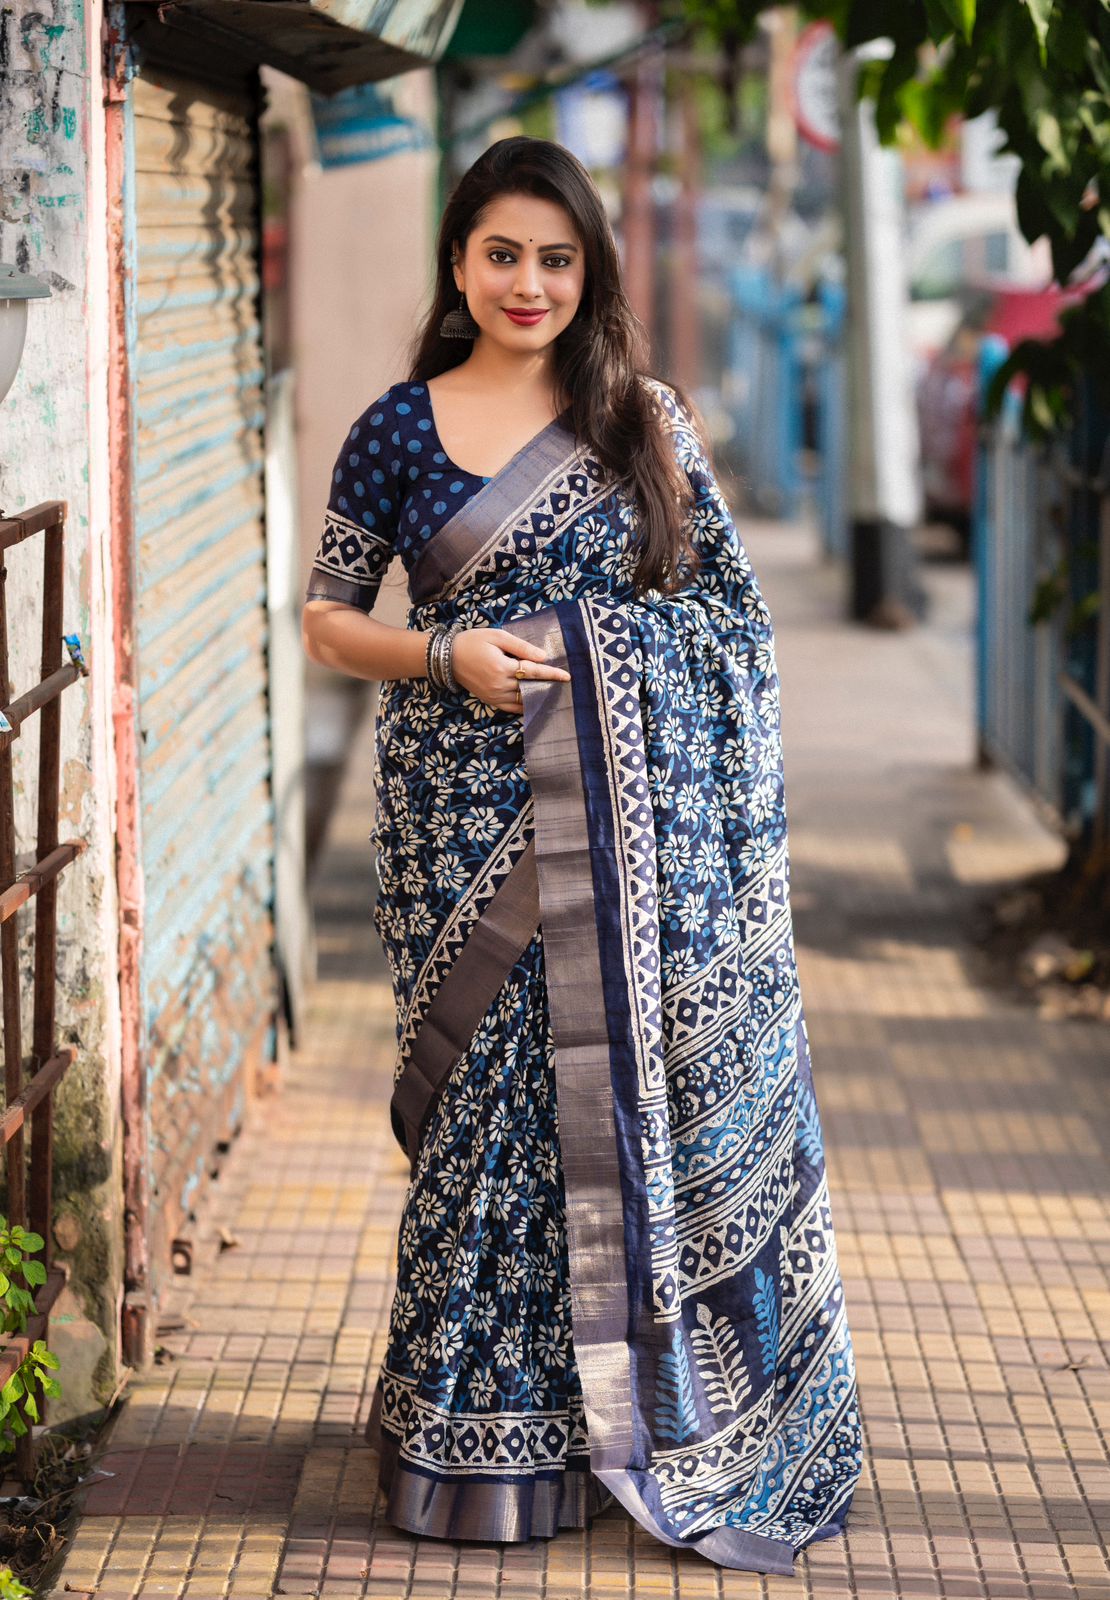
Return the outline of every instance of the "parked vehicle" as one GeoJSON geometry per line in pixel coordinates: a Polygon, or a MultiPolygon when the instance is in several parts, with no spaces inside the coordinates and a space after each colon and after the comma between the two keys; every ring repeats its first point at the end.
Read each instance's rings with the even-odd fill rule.
{"type": "Polygon", "coordinates": [[[920,377],[922,366],[951,340],[965,312],[964,298],[970,285],[1002,280],[1018,288],[1038,290],[1051,281],[1051,256],[1046,238],[1031,246],[1018,229],[1014,197],[1004,191],[952,195],[918,207],[912,216],[906,254],[909,299],[908,328],[910,344],[920,377]]]}
{"type": "Polygon", "coordinates": [[[923,497],[927,516],[952,523],[966,535],[973,503],[975,450],[978,409],[978,368],[980,341],[985,334],[1000,334],[1011,346],[1024,338],[1048,338],[1056,331],[1060,311],[1083,291],[1061,289],[1054,284],[1038,289],[1005,281],[989,280],[959,290],[956,327],[943,346],[926,364],[917,387],[923,497]]]}

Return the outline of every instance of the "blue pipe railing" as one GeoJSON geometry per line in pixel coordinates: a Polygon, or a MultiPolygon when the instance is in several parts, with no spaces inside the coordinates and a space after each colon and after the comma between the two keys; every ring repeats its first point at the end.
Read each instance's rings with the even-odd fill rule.
{"type": "MultiPolygon", "coordinates": [[[[1082,393],[1074,428],[1050,447],[1031,445],[1022,430],[1020,395],[1009,389],[999,417],[979,434],[971,544],[978,583],[976,702],[980,755],[1017,775],[1054,813],[1065,833],[1084,855],[1110,853],[1110,486],[1105,477],[1110,458],[1110,422],[1089,392],[1082,393]],[[1042,607],[1043,620],[1032,624],[1029,616],[1046,581],[1059,592],[1042,607]]],[[[1008,351],[1004,341],[994,336],[982,342],[979,369],[981,400],[1008,351]]]]}
{"type": "Polygon", "coordinates": [[[730,277],[732,309],[726,394],[731,413],[737,460],[754,506],[768,514],[791,519],[799,514],[808,493],[812,495],[826,548],[833,554],[845,554],[844,476],[845,426],[843,336],[846,294],[840,285],[821,283],[816,301],[808,305],[798,287],[778,284],[764,268],[736,267],[730,277]],[[805,419],[808,394],[815,399],[817,468],[811,475],[805,468],[805,419]]]}

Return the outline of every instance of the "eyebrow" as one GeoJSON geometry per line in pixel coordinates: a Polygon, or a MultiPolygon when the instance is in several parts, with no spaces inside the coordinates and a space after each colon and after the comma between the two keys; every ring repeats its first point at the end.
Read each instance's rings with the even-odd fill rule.
{"type": "MultiPolygon", "coordinates": [[[[495,235],[489,235],[484,238],[482,243],[495,242],[504,243],[518,250],[522,248],[521,243],[503,236],[495,235]]],[[[578,250],[576,245],[568,243],[547,244],[540,247],[541,253],[558,249],[565,250],[578,250]]]]}

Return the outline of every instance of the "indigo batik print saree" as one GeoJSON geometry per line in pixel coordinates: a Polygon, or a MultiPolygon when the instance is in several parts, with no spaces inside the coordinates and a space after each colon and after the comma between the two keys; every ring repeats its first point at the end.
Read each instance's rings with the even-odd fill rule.
{"type": "MultiPolygon", "coordinates": [[[[862,1464],[858,1397],[793,945],[774,639],[766,604],[698,436],[672,390],[652,379],[653,391],[694,495],[689,515],[702,566],[677,596],[632,595],[636,510],[560,420],[548,425],[491,480],[459,478],[438,454],[460,500],[406,552],[412,628],[458,619],[540,643],[571,681],[523,681],[523,717],[412,678],[384,683],[375,734],[377,925],[396,992],[398,1051],[391,1123],[411,1163],[389,1337],[367,1435],[379,1445],[388,1519],[414,1532],[464,1539],[517,1540],[580,1525],[614,1498],[659,1539],[729,1567],[789,1575],[796,1550],[842,1530],[862,1464]]],[[[334,507],[317,570],[340,581],[309,592],[341,594],[343,580],[371,585],[385,555],[357,517],[334,507]]],[[[404,462],[405,427],[391,429],[394,465],[404,462]]]]}

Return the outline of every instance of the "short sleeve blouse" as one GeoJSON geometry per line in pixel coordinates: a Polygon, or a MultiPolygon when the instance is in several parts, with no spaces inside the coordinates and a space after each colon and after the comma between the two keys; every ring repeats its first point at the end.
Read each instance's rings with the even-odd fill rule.
{"type": "Polygon", "coordinates": [[[490,480],[456,467],[442,450],[426,384],[395,383],[361,414],[350,429],[336,457],[322,530],[304,597],[338,600],[368,612],[373,608],[385,570],[396,553],[409,569],[429,538],[452,516],[463,502],[490,480]]]}

